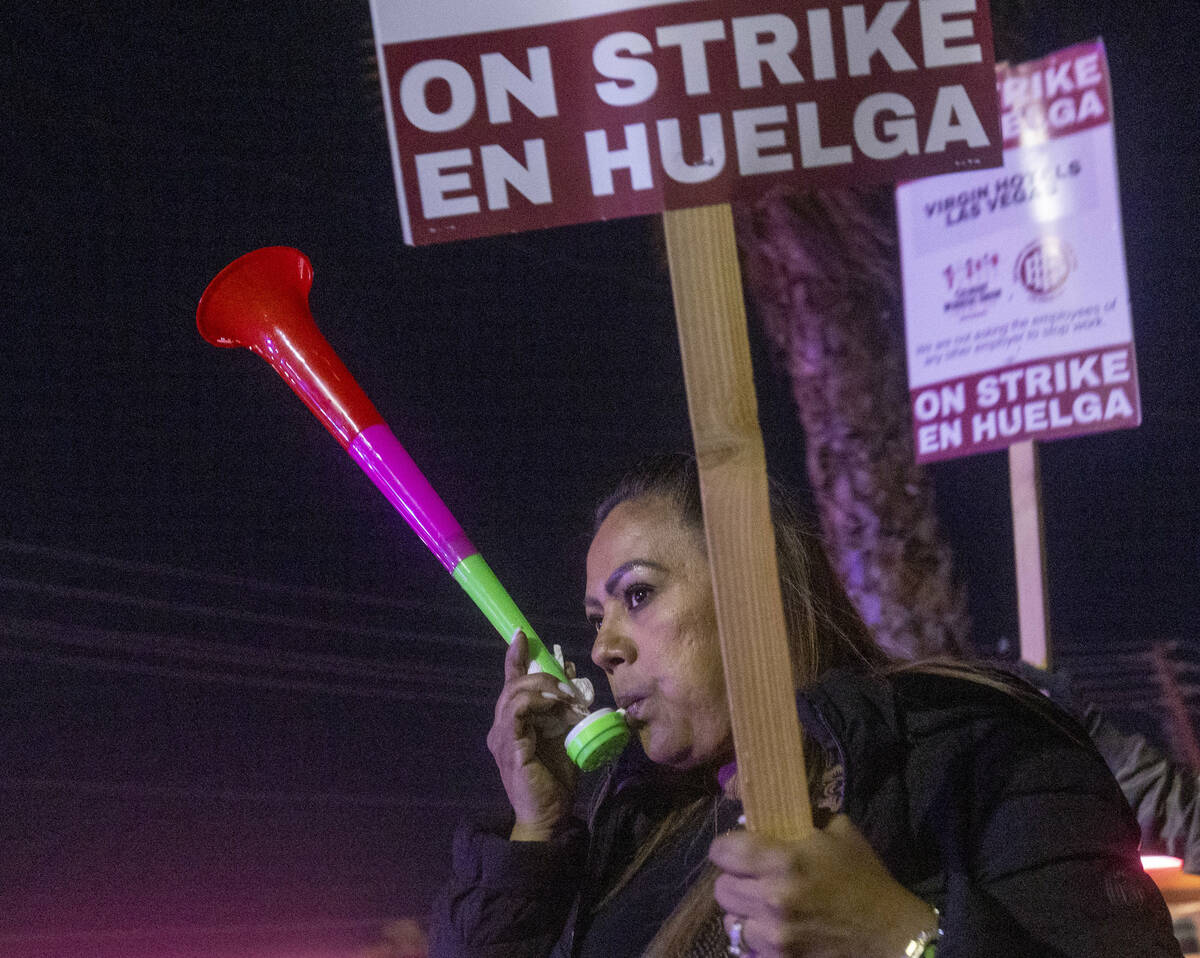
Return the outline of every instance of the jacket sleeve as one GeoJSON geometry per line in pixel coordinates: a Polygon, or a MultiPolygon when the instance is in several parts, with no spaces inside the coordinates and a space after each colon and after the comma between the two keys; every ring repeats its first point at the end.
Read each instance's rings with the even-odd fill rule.
{"type": "Polygon", "coordinates": [[[504,837],[507,829],[471,823],[460,826],[453,840],[452,878],[439,897],[431,914],[430,958],[546,958],[561,938],[581,882],[586,841],[584,825],[574,821],[564,834],[550,842],[513,842],[504,837]]]}
{"type": "Polygon", "coordinates": [[[934,755],[941,755],[942,770],[936,772],[929,761],[921,764],[934,785],[914,819],[930,841],[940,845],[944,868],[943,906],[945,941],[938,958],[988,958],[1032,953],[1044,958],[1178,958],[1180,952],[1162,896],[1139,864],[1137,827],[1117,784],[1081,730],[1067,717],[996,692],[957,729],[944,729],[933,736],[934,755]]]}

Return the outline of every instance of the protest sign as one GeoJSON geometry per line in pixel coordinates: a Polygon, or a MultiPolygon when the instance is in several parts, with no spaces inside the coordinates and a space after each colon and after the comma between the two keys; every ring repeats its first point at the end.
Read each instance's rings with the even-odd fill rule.
{"type": "Polygon", "coordinates": [[[897,189],[905,309],[908,371],[918,461],[935,461],[1008,446],[1021,441],[1056,438],[1139,425],[1140,407],[1122,236],[1109,80],[1103,44],[1097,41],[1074,46],[1028,64],[997,67],[997,89],[1005,147],[1003,170],[951,174],[905,184],[897,189]]]}
{"type": "Polygon", "coordinates": [[[1001,156],[987,0],[895,0],[865,4],[832,0],[800,7],[767,0],[641,0],[579,0],[429,4],[424,0],[372,0],[371,4],[405,240],[416,245],[544,227],[703,206],[756,195],[781,182],[827,185],[867,184],[998,165],[1001,156]]]}

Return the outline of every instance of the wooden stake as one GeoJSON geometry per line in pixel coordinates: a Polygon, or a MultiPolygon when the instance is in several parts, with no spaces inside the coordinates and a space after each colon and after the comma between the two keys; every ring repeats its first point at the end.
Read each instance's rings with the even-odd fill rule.
{"type": "Polygon", "coordinates": [[[1040,489],[1040,472],[1036,447],[1031,439],[1009,446],[1010,485],[1014,533],[1021,660],[1041,668],[1051,667],[1043,519],[1040,489]]]}
{"type": "Polygon", "coordinates": [[[718,205],[663,214],[692,431],[699,467],[703,508],[729,705],[732,717],[740,789],[749,827],[770,837],[803,838],[813,829],[800,731],[796,710],[769,511],[764,451],[758,420],[741,279],[730,206],[718,205]]]}

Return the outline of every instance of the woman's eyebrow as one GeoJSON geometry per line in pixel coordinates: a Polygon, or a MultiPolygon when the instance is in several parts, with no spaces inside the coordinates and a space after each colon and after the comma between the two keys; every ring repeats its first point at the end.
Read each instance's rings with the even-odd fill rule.
{"type": "Polygon", "coordinates": [[[664,566],[651,560],[643,559],[634,559],[624,563],[612,572],[605,582],[605,592],[609,595],[615,595],[620,581],[626,574],[638,567],[645,567],[661,572],[666,571],[664,566]]]}

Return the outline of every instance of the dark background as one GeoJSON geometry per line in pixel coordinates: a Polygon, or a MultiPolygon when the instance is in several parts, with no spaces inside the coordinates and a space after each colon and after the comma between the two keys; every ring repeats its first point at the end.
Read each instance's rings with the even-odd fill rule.
{"type": "MultiPolygon", "coordinates": [[[[447,868],[451,823],[499,797],[484,741],[504,649],[479,615],[347,457],[266,365],[248,353],[213,350],[194,331],[194,307],[209,278],[240,253],[276,243],[304,249],[317,269],[311,304],[323,331],[544,637],[583,659],[589,637],[578,603],[590,503],[622,466],[643,453],[688,446],[687,414],[657,220],[640,219],[419,249],[403,246],[365,2],[147,4],[116,0],[94,10],[35,4],[2,15],[4,222],[0,237],[0,422],[0,956],[333,955],[372,940],[385,919],[422,913],[447,868]]],[[[1060,659],[1119,720],[1170,743],[1149,649],[1159,642],[1190,705],[1200,574],[1200,399],[1195,309],[1199,260],[1195,19],[1191,4],[1065,3],[1036,15],[1035,55],[1102,34],[1108,44],[1144,423],[1139,429],[1042,446],[1052,626],[1060,659]]],[[[980,649],[1011,650],[1016,634],[1006,456],[992,453],[935,467],[939,511],[969,591],[980,649]]],[[[771,469],[803,488],[805,451],[784,378],[763,349],[752,317],[764,433],[771,469]]]]}

